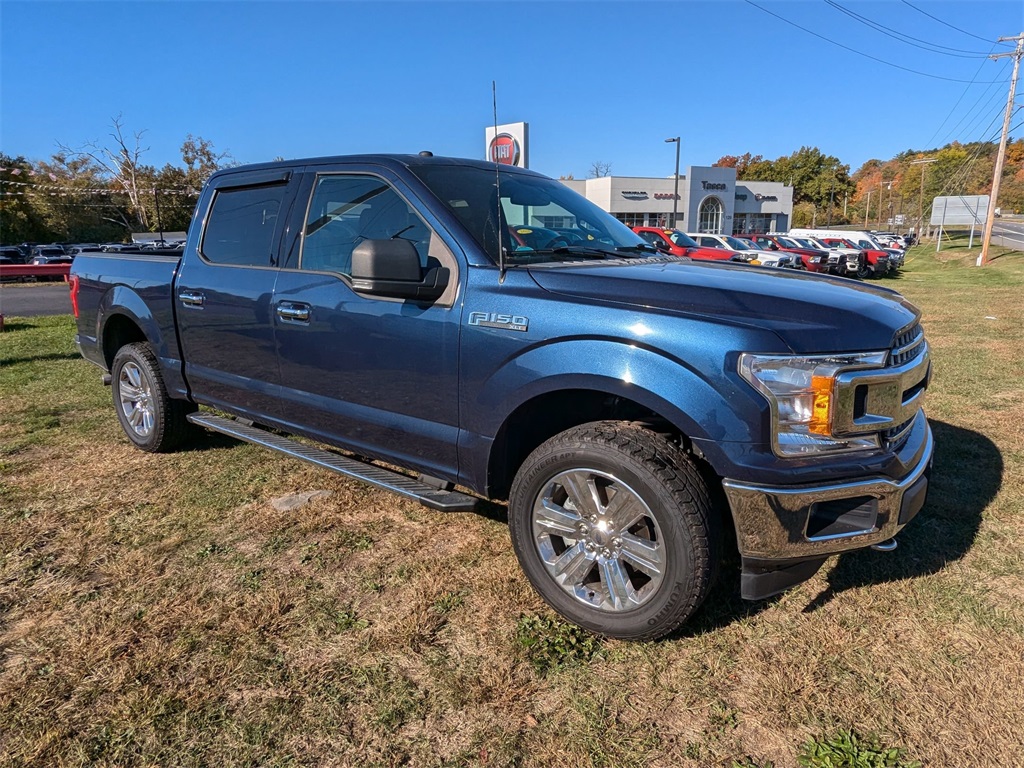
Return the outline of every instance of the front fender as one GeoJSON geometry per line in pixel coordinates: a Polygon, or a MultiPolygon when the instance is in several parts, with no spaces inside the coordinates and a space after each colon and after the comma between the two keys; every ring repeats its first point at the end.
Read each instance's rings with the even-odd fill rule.
{"type": "Polygon", "coordinates": [[[763,439],[763,425],[768,419],[767,404],[735,374],[738,353],[726,353],[713,362],[697,367],[654,348],[608,339],[579,338],[557,341],[529,348],[503,364],[478,388],[479,396],[466,410],[482,435],[495,436],[506,417],[531,399],[551,392],[569,390],[591,390],[622,397],[644,406],[667,420],[688,437],[719,442],[724,441],[755,442],[763,439]]]}

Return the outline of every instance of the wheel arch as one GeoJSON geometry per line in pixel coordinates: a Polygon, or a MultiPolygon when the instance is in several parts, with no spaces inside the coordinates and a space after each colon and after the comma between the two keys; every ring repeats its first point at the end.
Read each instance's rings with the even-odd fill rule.
{"type": "Polygon", "coordinates": [[[189,394],[184,380],[177,338],[169,304],[166,312],[154,313],[147,301],[132,289],[123,285],[116,285],[103,296],[98,307],[96,337],[103,360],[109,372],[118,350],[126,344],[144,342],[148,344],[157,358],[171,397],[188,400],[189,394]]]}
{"type": "Polygon", "coordinates": [[[545,441],[566,430],[591,422],[610,420],[641,423],[658,433],[666,434],[683,449],[690,451],[692,438],[703,434],[697,424],[650,392],[636,391],[627,395],[610,386],[601,386],[596,382],[587,387],[555,388],[536,394],[522,402],[507,416],[496,433],[489,455],[487,469],[488,495],[493,498],[507,498],[514,476],[529,454],[545,441]]]}
{"type": "Polygon", "coordinates": [[[144,342],[148,343],[148,339],[137,319],[121,312],[115,312],[108,316],[103,325],[101,340],[101,347],[103,356],[107,369],[111,370],[114,358],[119,350],[127,344],[138,342],[144,342]]]}

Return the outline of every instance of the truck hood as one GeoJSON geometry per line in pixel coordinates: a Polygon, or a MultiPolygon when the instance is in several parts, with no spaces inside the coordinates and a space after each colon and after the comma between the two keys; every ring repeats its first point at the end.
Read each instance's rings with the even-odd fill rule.
{"type": "Polygon", "coordinates": [[[733,263],[653,260],[643,262],[589,263],[530,269],[530,273],[541,289],[580,301],[604,302],[773,331],[795,354],[889,350],[897,332],[918,319],[920,313],[897,292],[844,279],[733,263]]]}

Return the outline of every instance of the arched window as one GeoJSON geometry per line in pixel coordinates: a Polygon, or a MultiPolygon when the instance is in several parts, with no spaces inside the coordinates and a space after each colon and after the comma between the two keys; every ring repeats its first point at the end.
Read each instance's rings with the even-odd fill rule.
{"type": "Polygon", "coordinates": [[[699,211],[699,232],[713,234],[721,234],[724,207],[721,201],[716,197],[712,196],[707,198],[701,203],[699,211]]]}

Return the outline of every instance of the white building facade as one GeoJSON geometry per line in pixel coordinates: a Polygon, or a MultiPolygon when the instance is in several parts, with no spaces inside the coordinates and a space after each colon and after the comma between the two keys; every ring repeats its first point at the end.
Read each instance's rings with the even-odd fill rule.
{"type": "MultiPolygon", "coordinates": [[[[792,218],[793,188],[777,182],[753,181],[737,181],[734,168],[689,166],[678,181],[677,219],[675,228],[683,231],[722,234],[781,232],[788,230],[792,218]]],[[[662,178],[609,176],[584,180],[562,180],[566,184],[629,226],[670,226],[673,213],[675,181],[672,177],[662,178]]]]}

